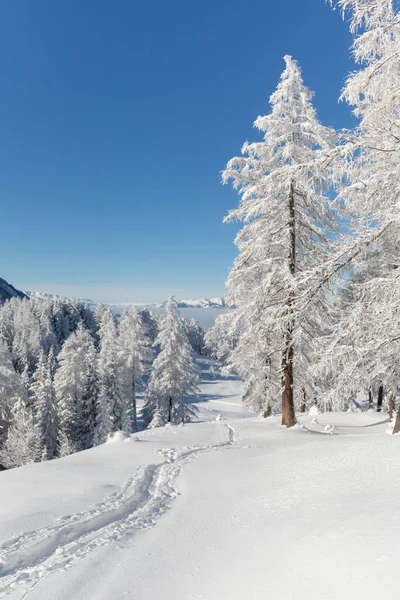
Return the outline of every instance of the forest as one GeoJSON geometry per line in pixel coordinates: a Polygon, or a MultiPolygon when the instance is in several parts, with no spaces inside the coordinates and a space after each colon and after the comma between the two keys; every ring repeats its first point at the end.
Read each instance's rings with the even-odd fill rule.
{"type": "Polygon", "coordinates": [[[139,311],[129,306],[118,319],[101,304],[94,313],[85,305],[72,301],[11,298],[0,307],[0,418],[7,426],[7,432],[0,444],[0,463],[4,469],[60,457],[101,444],[119,430],[128,434],[138,431],[137,398],[147,383],[143,414],[144,426],[152,427],[189,421],[197,409],[188,401],[196,396],[197,372],[191,352],[204,353],[203,332],[197,322],[181,319],[178,315],[176,302],[172,297],[168,302],[165,317],[156,317],[147,310],[139,311]]]}
{"type": "Polygon", "coordinates": [[[335,5],[348,16],[354,38],[352,52],[358,68],[348,76],[341,97],[358,120],[355,129],[336,131],[320,122],[313,104],[313,92],[306,88],[299,63],[288,54],[278,86],[270,97],[270,111],[254,120],[260,140],[243,144],[240,156],[230,159],[222,173],[222,183],[230,183],[240,196],[239,204],[225,217],[226,222],[239,221],[242,226],[235,240],[238,254],[227,280],[229,311],[219,317],[205,336],[197,322],[180,319],[175,299],[171,297],[163,318],[129,308],[117,319],[103,306],[94,313],[80,303],[13,298],[0,308],[0,417],[9,429],[0,447],[0,463],[6,468],[59,457],[103,443],[116,431],[136,432],[139,427],[157,427],[169,423],[181,424],[195,418],[198,377],[195,355],[206,352],[218,361],[225,375],[238,374],[245,383],[244,403],[262,417],[282,414],[282,425],[291,429],[297,422],[296,413],[303,413],[316,406],[319,411],[388,410],[393,434],[400,431],[400,386],[398,360],[400,348],[399,308],[400,222],[398,159],[400,140],[398,93],[400,28],[398,11],[390,0],[341,0],[335,5]],[[144,394],[144,408],[137,414],[137,394],[144,394]]]}

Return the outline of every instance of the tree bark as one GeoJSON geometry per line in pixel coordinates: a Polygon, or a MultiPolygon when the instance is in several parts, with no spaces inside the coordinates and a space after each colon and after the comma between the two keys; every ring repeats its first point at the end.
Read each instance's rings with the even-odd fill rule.
{"type": "Polygon", "coordinates": [[[271,417],[272,411],[270,404],[267,404],[263,409],[262,414],[263,418],[271,417]]]}
{"type": "Polygon", "coordinates": [[[394,394],[392,393],[390,393],[388,401],[388,406],[389,416],[392,421],[392,419],[395,411],[395,407],[394,394]]]}
{"type": "Polygon", "coordinates": [[[399,407],[397,412],[396,419],[393,430],[393,434],[396,434],[400,432],[400,404],[399,402],[399,407]]]}
{"type": "Polygon", "coordinates": [[[380,385],[378,391],[377,408],[377,412],[381,412],[382,411],[383,397],[384,390],[383,385],[380,385]]]}
{"type": "Polygon", "coordinates": [[[172,398],[170,395],[169,399],[168,412],[168,423],[171,423],[172,421],[172,398]]]}
{"type": "MultiPolygon", "coordinates": [[[[285,336],[285,345],[282,362],[282,424],[288,428],[294,426],[296,422],[294,407],[293,368],[294,351],[293,344],[294,317],[293,312],[295,299],[293,291],[290,289],[288,300],[288,319],[287,328],[285,336]]],[[[293,182],[290,183],[289,200],[289,269],[290,273],[294,278],[295,272],[295,263],[296,239],[295,222],[294,189],[293,182]]]]}
{"type": "Polygon", "coordinates": [[[369,404],[369,408],[372,408],[373,406],[373,397],[371,389],[369,389],[368,394],[369,404]]]}
{"type": "Polygon", "coordinates": [[[306,393],[304,387],[302,390],[302,399],[300,405],[300,411],[301,413],[305,413],[306,411],[306,393]]]}
{"type": "Polygon", "coordinates": [[[136,433],[138,430],[137,419],[137,415],[136,394],[136,384],[134,375],[133,373],[132,388],[132,418],[133,422],[132,427],[133,433],[136,433]]]}

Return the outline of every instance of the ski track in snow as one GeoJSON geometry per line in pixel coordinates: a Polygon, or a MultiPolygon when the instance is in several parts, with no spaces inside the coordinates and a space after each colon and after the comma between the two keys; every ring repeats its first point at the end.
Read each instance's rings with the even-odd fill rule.
{"type": "Polygon", "coordinates": [[[113,493],[88,511],[59,518],[58,524],[22,534],[0,545],[0,598],[4,597],[20,585],[25,589],[22,598],[46,575],[58,570],[71,567],[97,547],[119,540],[123,537],[153,526],[158,518],[167,512],[178,494],[175,485],[185,463],[194,459],[203,453],[232,445],[238,439],[235,429],[229,424],[222,425],[228,432],[228,440],[202,446],[178,449],[168,448],[159,451],[164,458],[162,462],[139,468],[135,475],[117,492],[113,493]]]}

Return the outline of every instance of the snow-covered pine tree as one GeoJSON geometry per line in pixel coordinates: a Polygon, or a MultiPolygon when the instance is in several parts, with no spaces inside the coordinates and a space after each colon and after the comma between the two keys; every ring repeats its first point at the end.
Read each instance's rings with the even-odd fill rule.
{"type": "Polygon", "coordinates": [[[121,395],[118,379],[118,366],[119,368],[117,330],[114,316],[110,310],[105,310],[101,317],[99,332],[100,343],[99,360],[100,391],[98,399],[96,431],[95,434],[95,443],[98,444],[105,442],[110,434],[120,430],[130,432],[129,400],[121,395]]]}
{"type": "Polygon", "coordinates": [[[77,330],[71,334],[65,342],[58,357],[59,365],[55,375],[54,383],[56,394],[59,425],[59,433],[60,455],[83,449],[86,445],[86,439],[81,438],[82,434],[82,423],[86,423],[86,409],[91,400],[86,397],[89,381],[90,370],[89,365],[90,359],[93,355],[93,341],[90,333],[80,325],[77,330]]]}
{"type": "Polygon", "coordinates": [[[52,352],[47,356],[42,348],[36,369],[33,375],[30,391],[33,401],[33,407],[36,425],[38,429],[41,449],[41,454],[48,459],[52,459],[57,455],[58,447],[58,421],[57,408],[54,385],[53,386],[52,363],[54,359],[52,352]]]}
{"type": "Polygon", "coordinates": [[[213,326],[205,333],[204,340],[206,349],[210,356],[219,361],[220,363],[225,364],[229,362],[229,358],[231,354],[236,347],[238,343],[241,331],[236,326],[236,320],[233,312],[227,312],[219,315],[216,319],[213,326]]]}
{"type": "Polygon", "coordinates": [[[149,430],[150,429],[161,427],[165,425],[164,421],[161,415],[159,410],[157,409],[154,413],[154,415],[151,421],[148,426],[149,430]]]}
{"type": "Polygon", "coordinates": [[[324,290],[315,291],[315,281],[329,250],[329,243],[335,229],[335,217],[327,195],[330,185],[327,156],[335,140],[334,132],[320,124],[311,102],[313,94],[304,86],[299,65],[289,56],[285,56],[286,66],[277,89],[270,98],[272,110],[269,115],[256,118],[255,127],[264,133],[263,141],[250,144],[246,142],[242,149],[242,157],[231,159],[223,173],[223,183],[231,180],[241,196],[239,207],[231,212],[225,220],[229,222],[238,219],[245,224],[235,240],[240,253],[234,264],[227,283],[230,290],[229,301],[236,306],[235,315],[236,326],[246,332],[240,339],[231,356],[232,365],[247,383],[247,401],[267,414],[272,402],[276,402],[277,392],[282,402],[282,422],[287,428],[295,424],[295,397],[305,389],[312,396],[314,383],[310,371],[310,349],[326,328],[325,315],[326,298],[324,290]],[[254,349],[251,360],[248,353],[254,349]]]}
{"type": "Polygon", "coordinates": [[[204,346],[205,348],[204,339],[204,332],[202,328],[198,322],[194,319],[183,319],[184,326],[189,343],[194,353],[200,355],[204,354],[204,346]]]}
{"type": "Polygon", "coordinates": [[[348,77],[342,96],[353,107],[359,123],[350,141],[344,145],[342,160],[337,163],[338,178],[348,184],[341,187],[340,200],[348,205],[357,217],[352,224],[352,231],[343,245],[341,263],[351,270],[351,301],[344,305],[341,320],[330,348],[331,355],[335,358],[333,367],[336,374],[335,388],[369,389],[373,380],[379,380],[398,395],[400,391],[397,363],[397,357],[400,351],[400,323],[398,317],[400,302],[400,289],[398,273],[400,262],[400,127],[399,113],[400,91],[398,86],[400,45],[399,14],[391,0],[340,0],[336,3],[350,19],[350,28],[355,37],[352,50],[355,61],[362,67],[348,77]]]}
{"type": "Polygon", "coordinates": [[[80,449],[87,449],[95,445],[95,439],[97,423],[97,415],[100,392],[100,378],[99,373],[98,358],[92,337],[87,341],[85,360],[86,364],[86,379],[84,385],[77,422],[77,436],[80,442],[80,449]]]}
{"type": "Polygon", "coordinates": [[[7,438],[0,448],[0,463],[7,468],[13,468],[29,464],[40,461],[41,455],[41,447],[39,435],[31,409],[27,407],[23,399],[19,398],[14,404],[11,411],[11,425],[8,431],[7,438]]]}
{"type": "Polygon", "coordinates": [[[25,398],[25,390],[22,378],[20,374],[15,372],[12,355],[4,341],[0,337],[0,417],[8,421],[12,421],[12,408],[17,400],[25,398]]]}
{"type": "Polygon", "coordinates": [[[118,338],[118,354],[119,362],[118,377],[120,393],[123,398],[128,402],[128,415],[132,426],[126,431],[130,431],[136,432],[138,428],[137,421],[136,392],[141,388],[144,372],[144,362],[151,360],[152,354],[150,347],[150,341],[148,337],[139,312],[133,306],[124,310],[119,321],[118,329],[119,333],[118,338]]]}
{"type": "Polygon", "coordinates": [[[152,422],[158,412],[163,422],[178,424],[190,421],[197,411],[196,407],[187,400],[197,395],[198,373],[178,310],[177,301],[171,296],[166,304],[166,314],[162,321],[160,331],[155,341],[155,346],[160,346],[160,352],[154,362],[146,394],[146,400],[143,412],[143,418],[146,426],[152,422]]]}

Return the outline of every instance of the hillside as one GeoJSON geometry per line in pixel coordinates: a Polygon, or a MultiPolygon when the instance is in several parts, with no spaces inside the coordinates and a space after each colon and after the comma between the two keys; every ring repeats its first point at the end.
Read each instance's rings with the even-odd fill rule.
{"type": "Polygon", "coordinates": [[[259,419],[241,408],[242,383],[234,379],[213,379],[208,370],[211,363],[203,359],[199,422],[181,427],[167,427],[145,431],[129,438],[117,434],[111,443],[61,459],[1,473],[0,536],[1,543],[0,596],[15,599],[93,600],[130,597],[142,600],[260,600],[268,597],[277,600],[372,600],[397,598],[398,499],[400,490],[399,437],[385,435],[387,420],[382,413],[336,413],[301,417],[302,428],[281,429],[278,418],[259,419]],[[336,425],[332,436],[326,430],[326,425],[336,425]]]}
{"type": "Polygon", "coordinates": [[[6,281],[0,277],[0,304],[9,299],[15,297],[24,298],[25,294],[17,289],[6,281]]]}

